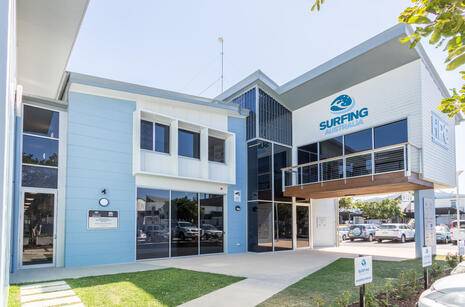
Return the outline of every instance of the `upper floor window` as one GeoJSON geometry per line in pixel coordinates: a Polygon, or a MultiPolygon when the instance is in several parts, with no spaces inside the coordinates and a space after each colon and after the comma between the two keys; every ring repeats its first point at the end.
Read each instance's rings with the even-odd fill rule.
{"type": "Polygon", "coordinates": [[[210,136],[209,135],[208,142],[208,155],[209,161],[224,163],[225,161],[225,140],[223,139],[218,138],[210,136]]]}
{"type": "Polygon", "coordinates": [[[195,159],[200,159],[200,133],[181,129],[178,129],[178,155],[186,157],[197,158],[195,159]]]}
{"type": "Polygon", "coordinates": [[[154,150],[158,152],[169,153],[169,126],[144,120],[141,120],[141,136],[140,143],[141,149],[154,150]]]}
{"type": "Polygon", "coordinates": [[[342,136],[340,136],[324,141],[320,142],[319,145],[320,146],[319,151],[320,160],[322,160],[339,156],[342,156],[343,152],[342,140],[342,136]]]}
{"type": "Polygon", "coordinates": [[[374,142],[375,148],[378,148],[408,142],[408,133],[407,120],[406,119],[391,123],[381,126],[374,128],[374,142]]]}
{"type": "Polygon", "coordinates": [[[344,142],[345,154],[348,154],[360,152],[372,149],[372,128],[364,130],[349,134],[344,136],[344,142]]]}
{"type": "Polygon", "coordinates": [[[301,164],[318,161],[318,143],[313,143],[311,144],[310,144],[298,147],[298,163],[301,164]]]}
{"type": "Polygon", "coordinates": [[[58,139],[59,135],[59,116],[58,112],[54,112],[49,110],[31,106],[26,105],[24,106],[23,129],[24,133],[47,137],[54,138],[58,139]]]}

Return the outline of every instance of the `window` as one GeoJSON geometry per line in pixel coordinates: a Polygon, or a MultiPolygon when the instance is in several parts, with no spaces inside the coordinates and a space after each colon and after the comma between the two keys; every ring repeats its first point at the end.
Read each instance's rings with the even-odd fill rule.
{"type": "Polygon", "coordinates": [[[141,121],[141,138],[140,143],[141,149],[153,150],[153,123],[148,121],[142,120],[141,121]]]}
{"type": "Polygon", "coordinates": [[[218,138],[209,136],[208,141],[208,151],[209,161],[224,163],[225,161],[225,140],[223,139],[218,138]]]}
{"type": "MultiPolygon", "coordinates": [[[[282,186],[282,173],[281,169],[290,166],[292,163],[292,152],[291,148],[275,144],[273,146],[274,180],[274,200],[285,201],[292,201],[292,199],[283,195],[282,186]]],[[[285,184],[290,185],[292,181],[291,174],[289,173],[285,173],[285,184]]]]}
{"type": "Polygon", "coordinates": [[[372,129],[368,129],[350,134],[344,136],[344,141],[345,155],[355,153],[372,149],[372,129]]]}
{"type": "Polygon", "coordinates": [[[342,156],[343,152],[342,142],[343,144],[342,136],[338,136],[340,137],[333,138],[319,143],[320,145],[320,150],[319,154],[320,156],[320,160],[331,158],[339,156],[342,156]]]}
{"type": "Polygon", "coordinates": [[[248,200],[272,200],[272,144],[264,141],[253,141],[248,144],[248,200]]]}
{"type": "Polygon", "coordinates": [[[27,135],[23,135],[23,145],[22,162],[25,164],[30,164],[52,166],[58,166],[58,140],[38,137],[27,135]]]}
{"type": "Polygon", "coordinates": [[[310,144],[303,146],[298,147],[298,164],[303,164],[305,163],[314,162],[318,160],[318,143],[312,143],[314,144],[310,144]]]}
{"type": "Polygon", "coordinates": [[[259,92],[259,136],[262,138],[288,145],[292,145],[292,113],[277,101],[260,89],[259,92]]]}
{"type": "Polygon", "coordinates": [[[381,126],[374,128],[374,138],[375,148],[385,147],[386,146],[404,143],[408,141],[408,133],[407,120],[406,119],[381,126]]]}
{"type": "Polygon", "coordinates": [[[196,132],[188,131],[187,130],[179,129],[178,138],[178,153],[180,156],[189,157],[193,158],[200,159],[200,134],[196,132]]]}
{"type": "Polygon", "coordinates": [[[40,108],[26,105],[24,106],[23,129],[23,133],[31,134],[53,138],[59,138],[59,113],[45,109],[40,108]]]}
{"type": "Polygon", "coordinates": [[[165,153],[169,153],[170,151],[169,146],[169,142],[170,134],[169,136],[170,126],[157,123],[155,125],[155,151],[165,153]]]}

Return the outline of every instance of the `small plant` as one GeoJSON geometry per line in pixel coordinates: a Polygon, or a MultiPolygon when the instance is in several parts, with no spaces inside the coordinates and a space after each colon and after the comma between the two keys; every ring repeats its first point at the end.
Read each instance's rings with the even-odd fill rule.
{"type": "Polygon", "coordinates": [[[452,253],[448,253],[446,257],[446,261],[449,267],[453,269],[454,268],[457,266],[460,261],[460,256],[459,256],[456,254],[452,253]]]}
{"type": "Polygon", "coordinates": [[[336,298],[335,302],[336,306],[341,307],[345,307],[349,306],[351,302],[352,296],[350,292],[346,290],[341,295],[336,298]]]}
{"type": "Polygon", "coordinates": [[[378,307],[379,305],[377,301],[376,293],[375,292],[372,288],[371,286],[367,286],[365,292],[365,306],[370,307],[378,307]]]}
{"type": "Polygon", "coordinates": [[[438,278],[443,276],[444,274],[444,267],[440,264],[438,262],[434,262],[431,267],[431,278],[434,280],[438,278]]]}
{"type": "Polygon", "coordinates": [[[391,279],[390,279],[388,280],[387,280],[383,288],[382,295],[381,299],[380,297],[380,302],[382,306],[391,306],[390,302],[395,295],[395,288],[391,279]]]}
{"type": "Polygon", "coordinates": [[[417,273],[413,270],[407,270],[409,271],[404,271],[400,273],[395,286],[397,292],[400,299],[406,299],[414,295],[421,285],[420,284],[417,278],[417,273]]]}
{"type": "Polygon", "coordinates": [[[312,306],[319,307],[321,307],[326,306],[326,302],[324,298],[320,295],[319,294],[315,294],[312,298],[312,306]]]}

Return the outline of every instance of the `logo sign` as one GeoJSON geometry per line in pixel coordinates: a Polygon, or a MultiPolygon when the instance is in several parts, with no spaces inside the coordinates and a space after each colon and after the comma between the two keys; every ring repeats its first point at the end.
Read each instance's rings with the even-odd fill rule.
{"type": "Polygon", "coordinates": [[[359,286],[364,284],[371,283],[373,279],[372,277],[373,273],[372,268],[372,256],[365,256],[361,257],[358,257],[354,259],[355,286],[359,286]]]}
{"type": "Polygon", "coordinates": [[[458,243],[458,252],[459,256],[464,256],[465,254],[465,241],[463,240],[459,240],[458,243]]]}
{"type": "Polygon", "coordinates": [[[436,113],[432,112],[431,118],[432,122],[432,141],[437,144],[447,149],[449,148],[449,124],[444,120],[439,117],[436,113]]]}
{"type": "Polygon", "coordinates": [[[427,267],[432,265],[432,249],[429,245],[428,247],[423,247],[422,250],[422,267],[427,267]]]}
{"type": "Polygon", "coordinates": [[[329,109],[331,113],[337,115],[329,120],[327,120],[320,122],[320,130],[326,135],[334,133],[357,126],[363,124],[363,118],[368,117],[368,108],[363,108],[355,110],[355,100],[349,96],[344,94],[337,97],[331,102],[329,109]]]}

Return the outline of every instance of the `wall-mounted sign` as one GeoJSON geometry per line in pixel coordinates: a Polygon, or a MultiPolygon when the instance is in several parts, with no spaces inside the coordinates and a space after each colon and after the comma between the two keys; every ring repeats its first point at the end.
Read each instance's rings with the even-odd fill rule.
{"type": "Polygon", "coordinates": [[[329,109],[330,113],[338,115],[330,119],[320,122],[320,131],[324,132],[325,135],[331,134],[357,126],[363,124],[363,118],[368,117],[368,108],[365,107],[360,109],[354,110],[355,106],[355,100],[347,95],[340,95],[331,102],[329,109]]]}
{"type": "Polygon", "coordinates": [[[118,223],[119,213],[118,211],[96,210],[88,210],[88,229],[114,229],[118,228],[118,223]]]}
{"type": "Polygon", "coordinates": [[[435,209],[434,200],[425,198],[423,202],[423,208],[424,210],[423,215],[424,221],[423,219],[424,231],[424,244],[427,246],[432,247],[436,245],[436,222],[435,209]]]}
{"type": "Polygon", "coordinates": [[[371,283],[373,278],[372,275],[373,275],[372,264],[372,256],[364,256],[362,257],[358,257],[354,259],[354,270],[355,268],[354,274],[355,286],[359,286],[364,284],[371,283]]]}
{"type": "Polygon", "coordinates": [[[432,112],[431,117],[432,131],[431,129],[432,137],[432,141],[437,144],[447,149],[449,149],[449,125],[446,121],[442,119],[434,112],[432,112]]]}
{"type": "Polygon", "coordinates": [[[432,265],[432,250],[431,246],[427,246],[422,248],[422,267],[427,267],[432,265]]]}
{"type": "Polygon", "coordinates": [[[234,196],[234,202],[241,202],[241,191],[237,190],[234,190],[233,194],[234,196]]]}

